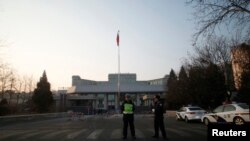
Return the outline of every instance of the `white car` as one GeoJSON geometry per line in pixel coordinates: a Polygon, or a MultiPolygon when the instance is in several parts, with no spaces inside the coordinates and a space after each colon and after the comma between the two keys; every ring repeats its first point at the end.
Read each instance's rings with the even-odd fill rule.
{"type": "Polygon", "coordinates": [[[176,113],[176,120],[185,120],[185,122],[190,122],[188,121],[195,120],[200,121],[202,116],[207,112],[203,109],[197,106],[186,106],[188,107],[183,107],[179,109],[176,113]]]}
{"type": "Polygon", "coordinates": [[[237,125],[242,125],[246,123],[246,122],[250,122],[249,107],[250,106],[244,103],[236,103],[234,104],[229,104],[218,106],[218,107],[214,109],[212,113],[206,114],[202,117],[201,121],[206,125],[210,124],[211,123],[233,123],[237,125]]]}

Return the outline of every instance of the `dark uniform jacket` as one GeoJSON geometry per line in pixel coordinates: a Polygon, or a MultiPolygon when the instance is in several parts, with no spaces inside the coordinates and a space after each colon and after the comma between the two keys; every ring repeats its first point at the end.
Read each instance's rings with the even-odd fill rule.
{"type": "Polygon", "coordinates": [[[164,110],[163,104],[159,101],[157,101],[156,103],[155,101],[154,109],[155,107],[155,112],[154,113],[156,118],[163,118],[164,110]]]}

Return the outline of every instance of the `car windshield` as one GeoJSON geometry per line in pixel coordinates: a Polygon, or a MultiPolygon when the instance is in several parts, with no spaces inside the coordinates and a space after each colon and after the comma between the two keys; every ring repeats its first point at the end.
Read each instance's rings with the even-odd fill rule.
{"type": "Polygon", "coordinates": [[[243,109],[249,109],[249,105],[248,105],[245,103],[241,103],[237,105],[243,109]]]}
{"type": "Polygon", "coordinates": [[[191,107],[193,108],[189,108],[189,110],[193,111],[200,110],[204,110],[198,107],[191,107]]]}
{"type": "Polygon", "coordinates": [[[224,111],[223,110],[223,105],[220,106],[213,110],[213,113],[216,113],[224,111]]]}

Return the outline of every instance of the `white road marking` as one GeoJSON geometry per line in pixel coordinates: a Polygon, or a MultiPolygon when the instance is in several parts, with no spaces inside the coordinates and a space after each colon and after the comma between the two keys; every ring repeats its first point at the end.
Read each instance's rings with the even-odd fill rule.
{"type": "Polygon", "coordinates": [[[110,138],[113,139],[121,139],[122,137],[122,129],[116,129],[112,131],[110,138]]]}
{"type": "Polygon", "coordinates": [[[48,132],[51,132],[51,130],[47,130],[43,131],[38,131],[31,133],[25,135],[19,138],[20,139],[26,139],[30,137],[34,136],[48,132]]]}
{"type": "Polygon", "coordinates": [[[53,137],[62,133],[68,132],[70,130],[60,130],[62,131],[57,131],[46,135],[41,137],[41,139],[47,139],[53,137]]]}
{"type": "Polygon", "coordinates": [[[25,130],[27,131],[23,130],[25,131],[20,130],[16,131],[11,130],[11,132],[7,131],[7,133],[5,132],[0,131],[2,132],[0,138],[1,139],[8,138],[9,137],[18,135],[28,133],[34,131],[32,130],[25,130]]]}
{"type": "Polygon", "coordinates": [[[97,139],[97,138],[103,131],[103,129],[99,129],[97,130],[96,130],[90,134],[87,138],[88,139],[97,139]]]}
{"type": "Polygon", "coordinates": [[[82,133],[86,131],[87,131],[87,129],[83,129],[69,134],[67,135],[67,139],[74,139],[75,138],[82,133]]]}

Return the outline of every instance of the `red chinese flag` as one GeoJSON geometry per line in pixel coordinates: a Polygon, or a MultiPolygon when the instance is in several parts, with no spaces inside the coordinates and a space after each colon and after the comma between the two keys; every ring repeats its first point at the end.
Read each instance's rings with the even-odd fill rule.
{"type": "Polygon", "coordinates": [[[118,31],[116,39],[117,45],[118,47],[119,45],[119,31],[118,31]]]}

